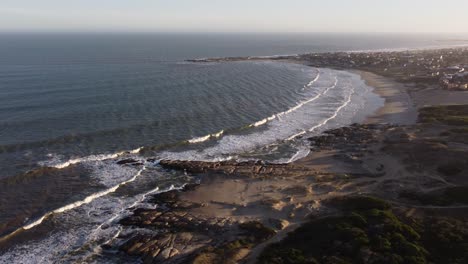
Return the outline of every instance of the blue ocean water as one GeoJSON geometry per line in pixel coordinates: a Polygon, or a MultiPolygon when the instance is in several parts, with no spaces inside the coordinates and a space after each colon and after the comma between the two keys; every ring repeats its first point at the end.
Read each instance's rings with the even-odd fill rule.
{"type": "Polygon", "coordinates": [[[468,43],[458,36],[411,35],[274,34],[1,34],[0,40],[0,238],[0,251],[5,253],[0,261],[18,261],[22,253],[28,259],[40,250],[45,262],[57,262],[57,257],[70,254],[70,258],[89,256],[90,252],[72,253],[88,245],[96,246],[117,232],[116,227],[100,230],[102,223],[112,223],[122,217],[126,208],[143,203],[148,193],[180,186],[189,180],[186,176],[160,170],[155,162],[147,162],[147,158],[164,159],[213,160],[230,159],[263,159],[279,162],[288,162],[307,154],[308,147],[294,136],[318,134],[323,130],[360,121],[384,103],[356,74],[281,62],[189,63],[185,59],[233,56],[262,56],[316,52],[421,48],[459,45],[468,43]],[[144,166],[129,169],[115,164],[125,156],[143,160],[144,166]],[[118,190],[123,184],[132,186],[131,190],[118,190]]]}

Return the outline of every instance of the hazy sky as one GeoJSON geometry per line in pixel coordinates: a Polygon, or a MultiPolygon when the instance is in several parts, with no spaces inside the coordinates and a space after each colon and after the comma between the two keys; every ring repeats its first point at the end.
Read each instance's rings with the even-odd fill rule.
{"type": "Polygon", "coordinates": [[[93,0],[0,0],[0,31],[154,31],[253,32],[401,32],[468,32],[468,21],[467,16],[468,0],[294,0],[93,0]]]}

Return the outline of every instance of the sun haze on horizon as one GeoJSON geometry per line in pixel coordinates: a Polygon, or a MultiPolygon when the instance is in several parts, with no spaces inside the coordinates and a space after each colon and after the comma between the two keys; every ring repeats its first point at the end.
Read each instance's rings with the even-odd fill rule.
{"type": "Polygon", "coordinates": [[[46,0],[41,1],[29,0],[3,0],[0,9],[0,31],[5,32],[43,31],[60,32],[98,32],[102,31],[121,32],[410,32],[433,33],[468,33],[468,24],[465,13],[468,8],[468,0],[411,0],[378,1],[372,0],[330,0],[326,1],[306,0],[245,0],[231,1],[209,0],[180,0],[176,1],[146,0],[131,1],[127,0],[82,0],[78,1],[46,0]]]}

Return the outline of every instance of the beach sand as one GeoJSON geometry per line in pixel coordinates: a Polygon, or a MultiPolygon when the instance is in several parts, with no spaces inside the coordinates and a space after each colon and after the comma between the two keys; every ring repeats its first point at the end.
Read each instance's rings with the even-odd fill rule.
{"type": "Polygon", "coordinates": [[[363,80],[365,80],[366,84],[374,88],[374,92],[385,99],[385,104],[373,115],[366,120],[366,123],[388,123],[406,125],[414,124],[417,119],[417,109],[408,91],[408,88],[403,84],[394,81],[388,78],[364,71],[355,71],[355,73],[359,74],[363,80]]]}

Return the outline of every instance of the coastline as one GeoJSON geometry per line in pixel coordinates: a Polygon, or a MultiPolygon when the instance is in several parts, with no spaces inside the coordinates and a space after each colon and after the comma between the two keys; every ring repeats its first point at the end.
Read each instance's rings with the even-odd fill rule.
{"type": "Polygon", "coordinates": [[[374,88],[373,92],[385,99],[385,104],[372,115],[368,117],[364,123],[385,123],[407,125],[415,124],[417,120],[417,109],[410,95],[407,87],[402,84],[385,77],[366,71],[351,71],[360,75],[362,79],[366,82],[366,84],[374,88]]]}
{"type": "MultiPolygon", "coordinates": [[[[363,194],[377,196],[391,202],[398,214],[425,215],[427,209],[410,200],[401,199],[402,192],[415,187],[418,192],[425,192],[434,188],[447,188],[444,175],[428,177],[412,170],[414,163],[401,158],[406,154],[399,153],[400,149],[411,148],[406,151],[423,162],[429,162],[421,145],[433,144],[419,135],[421,125],[436,137],[439,130],[432,125],[418,124],[418,96],[407,85],[367,71],[350,69],[352,73],[359,74],[366,84],[374,88],[373,92],[385,99],[384,105],[362,123],[327,131],[322,135],[308,139],[311,143],[311,153],[306,157],[287,164],[268,164],[261,161],[243,162],[226,161],[222,162],[164,161],[159,164],[166,169],[183,171],[198,177],[200,183],[192,188],[156,196],[154,200],[170,209],[166,210],[153,210],[138,212],[120,222],[125,225],[146,228],[153,226],[164,226],[168,233],[150,237],[141,235],[124,243],[120,248],[125,253],[142,257],[148,263],[162,261],[173,263],[189,260],[193,263],[223,263],[225,259],[235,263],[254,263],[279,242],[293,234],[295,230],[311,219],[320,219],[337,213],[336,209],[329,205],[330,201],[363,194]],[[172,244],[158,243],[169,240],[173,240],[172,244]],[[190,236],[189,240],[180,238],[190,236]]],[[[451,215],[465,215],[462,211],[465,207],[447,207],[440,210],[451,210],[451,215]]]]}
{"type": "MultiPolygon", "coordinates": [[[[386,201],[385,208],[391,208],[397,217],[436,215],[465,216],[466,203],[458,200],[446,206],[430,203],[425,205],[426,194],[439,193],[455,186],[464,188],[468,182],[461,175],[467,171],[466,166],[455,172],[450,171],[446,176],[441,170],[447,164],[463,164],[463,159],[468,160],[465,138],[458,125],[446,124],[426,117],[427,113],[420,107],[443,104],[462,104],[468,102],[468,92],[454,92],[442,90],[432,86],[421,89],[415,84],[402,83],[391,78],[362,69],[343,69],[361,77],[373,92],[385,100],[384,105],[362,122],[326,131],[321,135],[304,139],[310,143],[310,153],[304,158],[285,164],[272,164],[262,161],[237,162],[233,161],[207,162],[172,160],[163,160],[158,164],[166,170],[183,172],[193,177],[195,183],[187,184],[183,189],[148,195],[149,208],[129,208],[129,215],[112,223],[122,229],[114,236],[96,248],[97,256],[117,253],[134,260],[139,259],[147,263],[254,263],[271,247],[293,235],[295,230],[318,219],[345,214],[347,210],[334,206],[332,201],[354,197],[372,196],[386,201]]],[[[140,161],[115,157],[118,165],[124,167],[138,167],[145,158],[140,161]]],[[[447,113],[463,114],[465,110],[447,109],[447,113]]],[[[315,67],[306,62],[290,60],[289,62],[315,67]]],[[[219,133],[196,139],[216,137],[219,133]]]]}
{"type": "MultiPolygon", "coordinates": [[[[275,233],[275,237],[256,238],[249,242],[251,246],[240,246],[234,255],[229,255],[235,262],[254,263],[264,248],[283,237],[303,224],[312,215],[316,217],[327,214],[328,210],[321,203],[330,199],[358,192],[368,192],[366,185],[372,185],[378,176],[380,163],[373,161],[365,162],[365,166],[349,157],[342,157],[347,153],[353,153],[349,149],[333,148],[316,149],[306,157],[288,164],[266,164],[262,162],[203,162],[161,161],[161,166],[171,170],[181,170],[199,177],[199,184],[186,190],[170,192],[158,196],[154,199],[170,209],[166,211],[137,211],[134,215],[122,220],[121,224],[143,228],[162,225],[168,228],[171,240],[179,243],[167,244],[147,244],[151,241],[168,241],[167,233],[153,237],[139,236],[120,247],[126,254],[141,256],[149,261],[169,259],[175,263],[186,256],[195,248],[202,248],[213,244],[222,245],[224,241],[245,239],[245,232],[242,228],[242,223],[256,223],[258,229],[268,229],[275,233]],[[190,240],[180,240],[187,235],[186,225],[196,229],[190,233],[190,240]],[[169,249],[164,256],[160,253],[163,248],[169,249]]],[[[361,76],[370,84],[376,84],[375,91],[386,99],[385,105],[362,125],[357,125],[353,128],[360,130],[364,134],[348,135],[347,147],[360,148],[358,152],[363,155],[373,148],[374,134],[380,133],[380,129],[387,126],[376,124],[385,121],[415,122],[414,116],[408,117],[407,101],[400,102],[406,91],[400,91],[393,84],[391,80],[361,71],[361,76]]],[[[214,252],[199,253],[195,258],[194,263],[216,263],[219,256],[214,252]]],[[[335,129],[347,134],[346,130],[335,129]]],[[[250,232],[259,232],[259,230],[250,230],[250,232]]]]}

